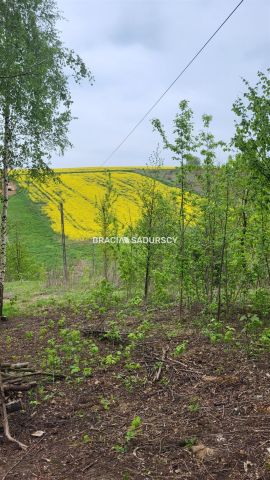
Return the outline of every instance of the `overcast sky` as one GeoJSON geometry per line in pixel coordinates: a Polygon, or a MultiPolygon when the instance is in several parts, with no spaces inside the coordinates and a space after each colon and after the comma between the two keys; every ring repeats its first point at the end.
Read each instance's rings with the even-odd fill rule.
{"type": "MultiPolygon", "coordinates": [[[[239,0],[58,0],[58,4],[66,20],[59,25],[62,38],[67,46],[75,49],[83,58],[95,76],[94,87],[84,81],[80,86],[70,85],[74,102],[73,113],[79,119],[73,121],[70,128],[70,137],[74,147],[61,158],[54,158],[53,166],[62,167],[85,166],[99,166],[179,73],[185,65],[235,6],[239,0]]],[[[231,111],[232,102],[244,91],[241,76],[255,83],[257,70],[265,70],[269,65],[270,39],[270,0],[246,0],[207,48],[164,98],[152,113],[106,165],[144,165],[159,141],[158,135],[152,131],[151,118],[159,117],[169,134],[172,130],[172,122],[181,99],[188,99],[195,114],[195,123],[197,128],[201,126],[200,118],[203,113],[213,114],[213,130],[219,139],[229,140],[232,134],[234,117],[231,111]]],[[[169,155],[165,154],[165,162],[172,165],[169,155]]]]}

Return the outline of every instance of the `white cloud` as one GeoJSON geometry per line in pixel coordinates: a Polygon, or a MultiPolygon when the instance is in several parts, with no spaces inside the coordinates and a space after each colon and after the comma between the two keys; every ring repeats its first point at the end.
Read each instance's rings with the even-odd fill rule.
{"type": "MultiPolygon", "coordinates": [[[[80,119],[73,122],[70,131],[74,148],[61,159],[54,159],[54,166],[98,165],[103,161],[171,82],[196,51],[236,5],[237,0],[218,2],[214,0],[106,0],[58,0],[59,7],[69,21],[61,23],[62,37],[66,44],[80,53],[94,74],[96,81],[92,88],[84,82],[81,86],[71,86],[74,102],[74,115],[80,119]]],[[[187,98],[196,114],[196,124],[203,113],[210,113],[214,116],[213,129],[219,138],[229,139],[233,131],[233,116],[231,106],[236,97],[243,92],[241,76],[255,82],[257,70],[265,70],[268,66],[270,7],[269,0],[249,0],[243,4],[213,41],[161,102],[149,118],[158,117],[169,131],[180,99],[187,98]]],[[[144,164],[159,139],[153,132],[150,122],[146,120],[112,159],[108,165],[120,165],[144,164]]]]}

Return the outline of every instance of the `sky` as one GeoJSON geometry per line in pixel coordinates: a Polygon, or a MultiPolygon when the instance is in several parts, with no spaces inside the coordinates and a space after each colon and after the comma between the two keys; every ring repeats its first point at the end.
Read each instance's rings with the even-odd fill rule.
{"type": "MultiPolygon", "coordinates": [[[[70,138],[74,148],[67,151],[63,157],[53,157],[52,166],[60,168],[82,166],[101,166],[109,155],[175,78],[196,52],[237,4],[238,0],[58,0],[58,6],[65,18],[59,24],[61,38],[67,47],[73,48],[84,60],[95,77],[94,86],[85,81],[78,85],[70,84],[73,101],[73,115],[77,118],[70,126],[70,138]]],[[[106,165],[111,166],[130,166],[145,165],[161,140],[151,126],[151,119],[159,118],[172,140],[173,121],[180,101],[187,98],[194,113],[195,130],[201,129],[201,115],[205,113],[213,115],[212,130],[218,139],[229,141],[233,133],[235,117],[231,110],[232,103],[246,91],[241,78],[247,78],[251,83],[255,83],[258,70],[265,71],[269,66],[270,38],[270,0],[246,0],[205,50],[168,93],[155,109],[106,165]]],[[[174,164],[168,151],[161,152],[166,166],[174,164]]],[[[221,154],[219,161],[225,161],[221,154]]]]}

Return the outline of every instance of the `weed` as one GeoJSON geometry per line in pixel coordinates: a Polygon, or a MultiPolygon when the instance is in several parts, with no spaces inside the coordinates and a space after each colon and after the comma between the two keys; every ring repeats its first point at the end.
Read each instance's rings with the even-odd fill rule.
{"type": "Polygon", "coordinates": [[[198,398],[196,397],[194,397],[189,404],[188,407],[189,412],[194,413],[198,412],[200,410],[201,406],[198,398]]]}
{"type": "Polygon", "coordinates": [[[28,332],[25,332],[25,335],[26,339],[31,340],[34,338],[34,332],[30,331],[26,331],[28,332]]]}
{"type": "Polygon", "coordinates": [[[59,355],[58,349],[58,345],[56,343],[55,339],[49,339],[47,343],[48,347],[46,348],[45,348],[42,361],[42,367],[46,369],[46,367],[54,372],[54,373],[58,371],[60,367],[61,363],[61,359],[59,355]]]}
{"type": "Polygon", "coordinates": [[[48,330],[45,326],[42,326],[39,330],[39,334],[40,338],[42,338],[47,334],[48,330]]]}
{"type": "Polygon", "coordinates": [[[99,348],[93,341],[89,341],[88,343],[89,347],[89,350],[91,354],[95,355],[99,352],[99,348]]]}
{"type": "Polygon", "coordinates": [[[89,444],[91,442],[91,438],[88,434],[84,434],[82,438],[83,443],[85,444],[89,444]]]}
{"type": "Polygon", "coordinates": [[[118,444],[114,445],[113,449],[119,453],[125,453],[128,451],[128,447],[130,443],[141,431],[142,420],[140,416],[135,416],[132,421],[129,427],[124,436],[124,444],[118,444]]]}
{"type": "Polygon", "coordinates": [[[118,453],[126,453],[127,451],[127,447],[119,444],[117,444],[113,446],[113,449],[118,453]]]}
{"type": "Polygon", "coordinates": [[[174,350],[173,355],[174,356],[179,356],[181,355],[186,351],[188,342],[187,341],[183,341],[182,343],[177,345],[174,350]]]}
{"type": "Polygon", "coordinates": [[[270,346],[270,328],[265,328],[262,333],[259,337],[259,342],[265,347],[269,348],[270,346]]]}
{"type": "Polygon", "coordinates": [[[130,362],[131,363],[126,363],[125,366],[126,369],[131,371],[140,369],[141,367],[140,363],[130,362]]]}
{"type": "Polygon", "coordinates": [[[92,375],[93,371],[91,367],[86,367],[83,369],[83,373],[84,377],[88,378],[89,377],[92,375]]]}
{"type": "Polygon", "coordinates": [[[247,314],[249,315],[244,315],[240,317],[240,323],[241,321],[244,325],[243,330],[246,334],[250,334],[250,335],[254,334],[261,328],[263,324],[258,315],[254,314],[247,314]]]}
{"type": "Polygon", "coordinates": [[[125,439],[126,443],[128,443],[136,437],[141,431],[142,420],[140,416],[135,416],[130,425],[125,435],[125,439]]]}
{"type": "Polygon", "coordinates": [[[63,328],[65,325],[66,321],[66,317],[64,315],[58,320],[57,324],[59,329],[60,328],[63,328]]]}
{"type": "Polygon", "coordinates": [[[5,338],[5,342],[7,347],[11,347],[10,346],[12,342],[12,337],[9,335],[8,334],[5,338]]]}
{"type": "Polygon", "coordinates": [[[196,437],[192,437],[190,438],[185,440],[185,444],[188,449],[192,449],[190,448],[198,443],[198,439],[196,437]]]}
{"type": "Polygon", "coordinates": [[[121,339],[121,335],[116,323],[117,322],[112,321],[108,323],[110,327],[109,329],[104,336],[106,338],[110,340],[115,342],[119,342],[121,339]]]}
{"type": "Polygon", "coordinates": [[[111,401],[108,399],[104,397],[101,397],[100,400],[100,402],[106,412],[107,411],[110,409],[111,401]]]}
{"type": "Polygon", "coordinates": [[[121,359],[121,353],[119,350],[115,355],[113,354],[109,354],[105,357],[103,358],[102,362],[105,366],[109,366],[116,365],[121,359]]]}
{"type": "Polygon", "coordinates": [[[80,372],[81,369],[80,368],[77,364],[74,364],[70,366],[70,371],[71,375],[75,375],[80,372]]]}
{"type": "Polygon", "coordinates": [[[224,337],[223,335],[224,342],[229,343],[233,342],[235,339],[235,328],[234,328],[230,326],[226,326],[225,328],[224,337]]]}

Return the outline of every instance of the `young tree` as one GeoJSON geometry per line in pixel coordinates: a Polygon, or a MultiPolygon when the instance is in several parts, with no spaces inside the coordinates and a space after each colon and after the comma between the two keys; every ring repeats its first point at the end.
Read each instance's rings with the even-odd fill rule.
{"type": "Polygon", "coordinates": [[[193,113],[189,106],[188,101],[184,100],[180,102],[179,107],[180,112],[176,116],[174,120],[174,128],[173,132],[175,136],[174,144],[170,142],[159,119],[154,119],[152,122],[154,129],[158,131],[162,138],[164,146],[164,148],[170,150],[173,154],[173,159],[179,162],[178,176],[178,180],[180,188],[180,221],[179,225],[180,229],[180,244],[179,248],[180,270],[180,318],[182,315],[184,296],[185,259],[185,227],[186,207],[185,203],[186,181],[186,174],[187,172],[186,163],[196,148],[195,139],[193,132],[193,113]]]}
{"type": "Polygon", "coordinates": [[[245,271],[245,289],[252,285],[256,277],[257,282],[264,283],[266,278],[269,284],[269,243],[268,239],[269,225],[269,191],[270,169],[270,80],[269,76],[270,68],[266,73],[258,72],[258,82],[253,87],[245,78],[243,81],[246,87],[244,95],[236,100],[232,108],[237,117],[235,124],[235,134],[231,143],[237,148],[238,152],[235,159],[234,167],[237,177],[235,184],[239,192],[239,186],[242,185],[241,200],[241,223],[242,229],[240,246],[241,252],[243,277],[245,271]]]}
{"type": "Polygon", "coordinates": [[[6,266],[7,224],[8,202],[8,184],[10,176],[18,169],[26,168],[33,177],[40,178],[50,173],[48,163],[53,151],[62,154],[70,144],[67,134],[72,115],[71,111],[72,101],[69,89],[69,70],[76,83],[83,78],[91,80],[92,76],[79,56],[72,51],[65,48],[59,37],[56,25],[60,17],[54,0],[8,0],[0,3],[1,28],[0,33],[0,55],[1,61],[0,84],[0,154],[2,185],[2,204],[0,246],[1,251],[0,262],[0,316],[3,316],[3,296],[6,266]]]}
{"type": "Polygon", "coordinates": [[[218,184],[219,177],[217,168],[215,165],[216,154],[218,146],[221,146],[221,142],[217,142],[214,136],[210,130],[210,126],[212,119],[212,115],[202,115],[203,128],[199,134],[197,139],[200,152],[203,161],[200,180],[202,191],[202,200],[200,204],[201,210],[201,214],[198,221],[202,228],[199,242],[204,251],[201,254],[204,272],[203,277],[204,290],[208,304],[212,304],[215,281],[216,253],[216,237],[218,206],[220,198],[218,184]]]}
{"type": "Polygon", "coordinates": [[[227,258],[228,238],[229,209],[230,207],[230,168],[226,164],[224,170],[223,189],[223,212],[220,233],[221,239],[220,250],[218,254],[218,263],[217,286],[217,319],[219,322],[221,317],[222,299],[222,292],[224,273],[224,269],[226,273],[225,286],[225,290],[227,294],[228,280],[227,258]]]}
{"type": "Polygon", "coordinates": [[[104,278],[107,282],[109,279],[109,268],[110,258],[113,251],[117,246],[109,243],[109,238],[113,235],[117,236],[118,227],[118,223],[116,214],[115,209],[115,204],[118,196],[115,190],[113,183],[111,172],[107,171],[105,175],[105,180],[102,185],[105,189],[104,195],[100,198],[96,200],[96,206],[97,210],[96,221],[99,227],[101,236],[105,243],[101,244],[103,257],[103,272],[104,278]]]}
{"type": "MultiPolygon", "coordinates": [[[[155,169],[154,174],[151,178],[145,178],[138,192],[141,205],[142,217],[139,223],[139,231],[149,238],[153,238],[157,233],[157,226],[160,221],[160,201],[162,196],[158,187],[159,183],[155,175],[163,164],[163,161],[160,157],[159,148],[150,156],[149,166],[155,169]]],[[[154,258],[156,246],[149,241],[145,246],[146,253],[145,258],[144,287],[144,301],[147,302],[149,293],[154,258]]]]}
{"type": "Polygon", "coordinates": [[[173,274],[172,264],[175,257],[177,245],[165,243],[165,237],[178,237],[177,210],[175,196],[172,188],[172,194],[165,194],[163,186],[159,180],[160,176],[160,170],[163,164],[158,146],[151,156],[147,165],[149,168],[143,172],[143,179],[138,185],[137,191],[138,205],[141,215],[138,221],[127,229],[125,234],[130,241],[120,247],[120,260],[119,264],[121,277],[124,281],[128,288],[127,293],[134,291],[134,287],[138,287],[136,291],[140,297],[142,296],[145,303],[149,302],[149,298],[157,300],[168,296],[167,292],[169,291],[168,285],[172,286],[171,278],[173,274]],[[131,240],[137,238],[136,244],[131,240]],[[163,243],[158,240],[163,239],[163,243]]]}
{"type": "Polygon", "coordinates": [[[7,249],[7,269],[6,276],[7,280],[16,280],[41,279],[44,274],[44,270],[43,266],[36,261],[28,251],[26,246],[22,239],[21,240],[16,224],[15,227],[15,232],[13,240],[8,242],[7,249]]]}
{"type": "Polygon", "coordinates": [[[243,98],[239,97],[233,105],[232,109],[238,118],[236,122],[236,131],[233,139],[233,143],[242,154],[249,167],[257,175],[268,181],[270,180],[270,137],[269,133],[270,129],[270,80],[269,76],[270,70],[269,68],[266,73],[258,72],[258,81],[255,86],[251,86],[247,80],[243,80],[247,90],[244,94],[243,98]]]}

